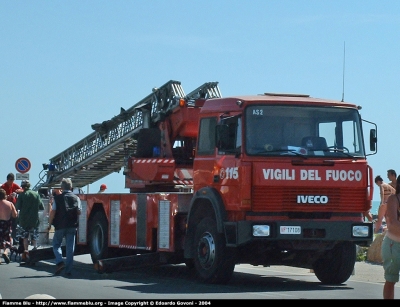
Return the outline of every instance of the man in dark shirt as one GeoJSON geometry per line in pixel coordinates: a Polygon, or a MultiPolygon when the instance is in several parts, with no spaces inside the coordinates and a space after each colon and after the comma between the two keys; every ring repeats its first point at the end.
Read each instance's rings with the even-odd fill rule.
{"type": "Polygon", "coordinates": [[[61,184],[62,194],[56,195],[50,212],[48,230],[50,230],[53,223],[55,230],[53,238],[53,250],[56,260],[56,268],[55,275],[59,275],[65,267],[65,276],[71,276],[72,270],[75,244],[75,240],[78,222],[78,217],[81,211],[81,205],[80,198],[72,192],[72,181],[68,178],[63,178],[61,184]],[[63,259],[61,245],[64,237],[65,237],[66,247],[66,255],[65,264],[63,259]]]}

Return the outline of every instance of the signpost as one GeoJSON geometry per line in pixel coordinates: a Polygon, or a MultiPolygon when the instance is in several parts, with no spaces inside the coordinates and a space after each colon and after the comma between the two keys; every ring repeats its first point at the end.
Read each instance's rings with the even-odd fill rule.
{"type": "Polygon", "coordinates": [[[31,163],[28,159],[23,157],[18,159],[15,164],[15,167],[17,171],[23,174],[28,172],[29,171],[31,167],[31,163]]]}
{"type": "Polygon", "coordinates": [[[16,173],[16,180],[29,180],[29,175],[28,173],[24,174],[20,173],[16,173]]]}
{"type": "Polygon", "coordinates": [[[29,160],[29,159],[23,157],[18,159],[17,160],[15,163],[15,167],[18,173],[16,175],[16,179],[19,180],[29,180],[29,174],[27,173],[30,169],[31,167],[31,163],[29,160]]]}

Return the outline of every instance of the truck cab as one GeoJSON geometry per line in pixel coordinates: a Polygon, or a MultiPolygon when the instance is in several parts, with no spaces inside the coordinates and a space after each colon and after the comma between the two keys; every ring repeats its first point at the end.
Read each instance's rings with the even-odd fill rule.
{"type": "MultiPolygon", "coordinates": [[[[371,208],[373,189],[372,169],[367,165],[361,117],[357,105],[323,99],[312,98],[307,95],[286,95],[267,94],[263,95],[210,99],[204,105],[200,114],[198,145],[194,162],[194,195],[189,213],[187,242],[198,241],[205,242],[202,250],[211,250],[236,256],[233,262],[266,265],[278,264],[312,268],[319,279],[326,283],[341,283],[348,279],[353,269],[356,256],[356,245],[368,246],[373,240],[372,224],[363,222],[363,213],[371,208]],[[217,237],[210,241],[208,231],[199,236],[196,229],[206,219],[210,223],[215,223],[216,230],[225,240],[224,248],[218,248],[217,237]]],[[[184,254],[189,257],[200,258],[197,264],[198,270],[210,266],[208,254],[187,248],[184,254]]],[[[372,124],[369,136],[371,153],[376,153],[376,127],[372,124]]],[[[220,262],[217,267],[224,266],[220,262]]]]}

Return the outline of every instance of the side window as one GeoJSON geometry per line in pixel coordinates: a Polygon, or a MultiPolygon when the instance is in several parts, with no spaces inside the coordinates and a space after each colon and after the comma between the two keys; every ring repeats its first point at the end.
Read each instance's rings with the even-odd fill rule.
{"type": "Polygon", "coordinates": [[[214,154],[215,150],[215,133],[217,121],[217,118],[213,117],[211,118],[203,118],[200,123],[200,128],[198,142],[198,147],[197,154],[202,155],[210,155],[214,154]]]}
{"type": "Polygon", "coordinates": [[[348,149],[349,152],[353,152],[356,153],[360,152],[361,145],[360,145],[358,141],[362,139],[361,135],[357,129],[357,127],[354,123],[353,121],[345,121],[342,123],[343,129],[343,146],[348,149]]]}
{"type": "Polygon", "coordinates": [[[360,153],[361,149],[361,145],[358,140],[362,139],[361,134],[357,128],[354,121],[350,120],[346,120],[341,122],[321,123],[319,126],[319,135],[325,137],[326,141],[327,139],[328,146],[333,147],[344,148],[346,152],[355,153],[360,153]]]}
{"type": "Polygon", "coordinates": [[[217,144],[219,154],[236,154],[241,147],[241,117],[233,116],[228,118],[222,119],[220,123],[217,127],[216,133],[217,135],[217,144]]]}

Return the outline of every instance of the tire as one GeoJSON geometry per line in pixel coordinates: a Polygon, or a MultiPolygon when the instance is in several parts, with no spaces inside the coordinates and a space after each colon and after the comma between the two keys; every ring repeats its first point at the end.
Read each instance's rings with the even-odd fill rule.
{"type": "Polygon", "coordinates": [[[90,223],[89,247],[92,261],[94,263],[101,259],[105,259],[109,256],[108,243],[108,224],[106,216],[101,212],[97,212],[90,223]]]}
{"type": "Polygon", "coordinates": [[[313,264],[313,269],[317,278],[324,284],[328,284],[333,285],[341,284],[347,281],[350,277],[354,269],[356,258],[356,247],[354,243],[350,242],[344,242],[336,245],[333,249],[326,252],[323,257],[322,257],[313,264]]]}
{"type": "Polygon", "coordinates": [[[194,264],[197,275],[201,281],[216,284],[225,284],[230,280],[234,271],[235,263],[234,253],[229,253],[225,245],[225,240],[223,235],[218,233],[217,230],[216,221],[210,217],[206,217],[198,224],[195,234],[194,247],[194,264]]]}

